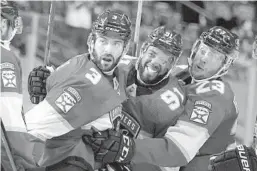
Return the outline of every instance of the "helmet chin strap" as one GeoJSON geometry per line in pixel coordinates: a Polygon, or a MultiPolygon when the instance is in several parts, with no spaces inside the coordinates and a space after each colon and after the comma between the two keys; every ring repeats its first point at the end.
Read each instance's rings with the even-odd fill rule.
{"type": "Polygon", "coordinates": [[[192,79],[192,82],[199,82],[206,81],[220,77],[226,74],[227,74],[228,71],[227,71],[225,66],[221,67],[213,76],[206,78],[202,79],[198,79],[194,78],[194,75],[193,77],[191,70],[192,64],[192,60],[190,57],[188,60],[189,69],[189,73],[192,79]]]}

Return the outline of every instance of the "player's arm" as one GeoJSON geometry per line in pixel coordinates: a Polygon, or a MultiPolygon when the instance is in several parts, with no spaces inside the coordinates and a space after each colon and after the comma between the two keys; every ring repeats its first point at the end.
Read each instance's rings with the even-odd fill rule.
{"type": "MultiPolygon", "coordinates": [[[[47,82],[47,80],[51,73],[52,77],[52,79],[50,82],[56,78],[55,74],[56,76],[57,75],[59,80],[61,76],[62,77],[66,75],[62,74],[64,75],[58,74],[61,72],[57,72],[57,74],[53,71],[55,71],[54,67],[50,66],[37,66],[39,67],[35,67],[29,74],[28,79],[28,91],[30,96],[30,100],[33,104],[37,104],[42,101],[43,101],[46,96],[47,92],[47,88],[50,86],[46,84],[47,82]]],[[[72,61],[70,60],[67,61],[56,69],[57,70],[58,70],[67,65],[72,61]]]]}
{"type": "MultiPolygon", "coordinates": [[[[167,167],[171,167],[184,166],[193,159],[196,154],[203,144],[207,141],[210,136],[222,122],[226,114],[227,107],[224,108],[224,104],[227,104],[227,100],[223,98],[223,94],[218,93],[214,93],[214,95],[203,95],[205,94],[197,95],[188,95],[188,99],[186,103],[184,113],[179,119],[176,125],[168,128],[166,134],[161,138],[153,138],[129,140],[135,142],[135,146],[132,145],[130,150],[134,152],[133,153],[132,162],[137,163],[150,163],[159,166],[167,167]],[[205,113],[205,117],[200,120],[197,120],[194,115],[194,111],[205,113]],[[202,106],[199,109],[197,105],[202,106]],[[208,122],[210,120],[213,122],[208,122]]],[[[98,155],[99,153],[95,155],[104,158],[103,154],[98,155]]],[[[104,149],[107,151],[110,149],[104,149]]]]}
{"type": "Polygon", "coordinates": [[[21,112],[22,110],[23,97],[22,94],[22,82],[21,67],[18,62],[19,61],[16,61],[12,63],[8,62],[2,62],[1,65],[1,76],[2,74],[1,83],[0,104],[1,108],[0,113],[7,130],[12,129],[20,129],[24,131],[25,131],[25,127],[21,112]]]}
{"type": "MultiPolygon", "coordinates": [[[[61,88],[56,88],[55,85],[64,80],[64,75],[66,78],[70,76],[69,75],[73,74],[75,66],[78,60],[74,59],[66,62],[50,75],[50,71],[46,74],[45,69],[41,69],[43,68],[39,66],[35,73],[31,72],[30,75],[32,80],[31,84],[44,86],[41,90],[44,90],[44,98],[40,100],[44,100],[39,103],[39,104],[35,106],[25,114],[25,120],[27,127],[28,132],[38,138],[44,141],[48,139],[62,135],[74,129],[66,119],[64,119],[62,112],[53,107],[47,98],[49,97],[50,99],[55,98],[57,99],[59,94],[63,91],[61,88]],[[36,79],[33,75],[43,76],[41,79],[36,79]],[[36,84],[34,80],[39,80],[41,84],[36,84]],[[48,89],[48,93],[46,95],[46,89],[48,89]],[[47,78],[47,80],[43,80],[47,78]],[[44,81],[44,83],[40,81],[44,81]]],[[[32,93],[38,97],[38,95],[43,95],[35,91],[35,88],[32,93]]],[[[34,95],[30,97],[35,97],[34,95]]]]}
{"type": "Polygon", "coordinates": [[[197,96],[189,94],[187,102],[185,106],[185,110],[183,114],[179,119],[175,126],[172,126],[168,128],[164,138],[138,139],[135,140],[136,147],[136,151],[132,161],[135,163],[151,163],[155,165],[167,167],[174,167],[186,165],[188,163],[193,159],[199,150],[202,146],[208,139],[222,122],[226,116],[226,108],[223,104],[227,104],[226,99],[223,98],[223,94],[217,93],[212,95],[208,95],[200,94],[197,96]],[[197,112],[201,112],[201,118],[198,118],[197,112]]]}

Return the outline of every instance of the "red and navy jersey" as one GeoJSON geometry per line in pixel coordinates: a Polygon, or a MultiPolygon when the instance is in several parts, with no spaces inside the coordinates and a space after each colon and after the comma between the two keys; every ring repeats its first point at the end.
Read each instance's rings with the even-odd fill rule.
{"type": "Polygon", "coordinates": [[[172,77],[167,78],[157,85],[153,86],[145,86],[141,84],[137,81],[135,67],[136,59],[129,59],[125,57],[121,62],[119,66],[121,68],[125,78],[126,92],[129,98],[128,100],[123,103],[123,111],[134,117],[140,124],[141,128],[138,138],[154,137],[160,134],[165,131],[168,125],[174,125],[178,117],[182,112],[184,108],[183,104],[185,100],[185,95],[184,90],[181,86],[176,78],[172,77]]]}
{"type": "Polygon", "coordinates": [[[105,130],[109,128],[114,128],[110,118],[114,118],[121,115],[121,104],[126,98],[125,91],[120,88],[119,82],[125,82],[120,80],[119,76],[111,77],[113,76],[108,77],[101,72],[93,62],[89,60],[89,55],[83,54],[69,60],[52,73],[47,80],[47,95],[44,100],[28,112],[25,115],[28,131],[33,135],[41,139],[46,141],[46,147],[40,165],[44,166],[54,164],[68,157],[76,156],[81,158],[90,165],[94,167],[94,159],[92,151],[90,147],[86,148],[81,139],[82,134],[93,126],[99,130],[105,130]]]}
{"type": "Polygon", "coordinates": [[[1,79],[1,93],[6,92],[14,92],[20,94],[22,94],[22,70],[20,62],[16,55],[13,52],[1,47],[1,59],[0,63],[1,79]]]}
{"type": "Polygon", "coordinates": [[[234,99],[234,95],[228,83],[220,80],[214,80],[191,84],[186,86],[186,91],[187,97],[184,111],[174,126],[170,126],[165,134],[165,136],[157,139],[135,140],[136,144],[136,152],[133,161],[137,163],[145,162],[154,164],[159,166],[170,167],[184,166],[190,162],[185,168],[180,168],[183,169],[188,168],[188,170],[195,168],[198,170],[206,170],[208,163],[203,163],[199,162],[198,157],[210,155],[225,150],[227,146],[233,142],[233,136],[231,131],[238,115],[235,106],[234,99]]]}
{"type": "MultiPolygon", "coordinates": [[[[226,150],[227,147],[235,142],[234,135],[236,134],[233,131],[236,121],[238,114],[236,107],[235,97],[230,86],[227,82],[220,80],[214,80],[205,82],[187,85],[187,92],[188,98],[185,111],[185,115],[182,116],[179,121],[182,126],[184,122],[185,123],[192,124],[196,127],[195,131],[202,134],[199,138],[201,137],[203,138],[198,140],[198,145],[195,150],[188,151],[189,160],[192,159],[192,161],[187,165],[180,169],[184,171],[194,170],[193,169],[200,171],[206,170],[208,167],[208,161],[210,156],[216,153],[226,150]],[[193,159],[193,156],[196,152],[196,155],[193,159]]],[[[194,141],[196,139],[190,138],[194,141]]]]}
{"type": "MultiPolygon", "coordinates": [[[[9,142],[13,152],[13,158],[17,168],[17,170],[24,170],[28,168],[32,168],[36,167],[36,161],[34,157],[35,143],[31,143],[29,140],[35,138],[27,133],[26,127],[22,115],[22,105],[23,101],[22,90],[22,70],[20,62],[17,56],[7,47],[1,44],[0,72],[1,76],[1,80],[0,87],[1,91],[0,96],[0,116],[4,126],[6,130],[6,136],[8,136],[9,142]]],[[[1,142],[1,164],[5,170],[12,170],[8,156],[5,148],[1,142]]]]}

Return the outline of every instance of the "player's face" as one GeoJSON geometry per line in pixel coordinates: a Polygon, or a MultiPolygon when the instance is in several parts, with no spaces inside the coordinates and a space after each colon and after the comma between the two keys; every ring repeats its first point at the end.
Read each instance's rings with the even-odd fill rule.
{"type": "Polygon", "coordinates": [[[202,43],[201,44],[198,50],[195,55],[196,56],[192,59],[192,63],[191,72],[192,76],[196,79],[205,79],[210,77],[216,74],[220,69],[223,65],[225,60],[225,55],[206,45],[202,43]]]}
{"type": "Polygon", "coordinates": [[[147,50],[141,55],[143,55],[140,62],[139,67],[139,72],[141,80],[148,84],[154,83],[162,79],[162,75],[163,77],[170,69],[172,65],[171,54],[162,50],[158,48],[151,46],[149,46],[147,50]]]}
{"type": "Polygon", "coordinates": [[[120,39],[103,36],[98,35],[95,42],[94,49],[94,56],[97,64],[99,68],[103,71],[111,71],[117,64],[123,52],[124,48],[124,41],[120,39]]]}
{"type": "Polygon", "coordinates": [[[11,27],[8,22],[8,20],[1,18],[1,40],[10,41],[12,40],[15,34],[16,30],[11,27]]]}

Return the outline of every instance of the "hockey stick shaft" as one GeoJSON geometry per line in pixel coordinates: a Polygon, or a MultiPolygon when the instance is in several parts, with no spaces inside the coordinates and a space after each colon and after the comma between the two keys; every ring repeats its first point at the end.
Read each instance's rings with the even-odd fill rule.
{"type": "Polygon", "coordinates": [[[56,3],[55,1],[51,1],[50,10],[50,12],[48,20],[47,36],[45,48],[44,63],[46,66],[49,65],[49,58],[51,41],[51,37],[53,30],[54,23],[55,7],[55,3],[56,3]]]}
{"type": "Polygon", "coordinates": [[[257,59],[257,36],[256,34],[252,47],[252,57],[253,59],[257,59]]]}
{"type": "Polygon", "coordinates": [[[7,136],[3,123],[1,118],[1,138],[2,142],[7,154],[9,160],[12,168],[14,170],[12,171],[17,171],[17,169],[12,155],[9,141],[7,137],[7,136]]]}
{"type": "Polygon", "coordinates": [[[132,56],[134,56],[138,57],[138,48],[140,29],[142,14],[142,10],[143,2],[144,1],[140,0],[138,1],[137,14],[135,29],[133,44],[133,52],[132,56]]]}

